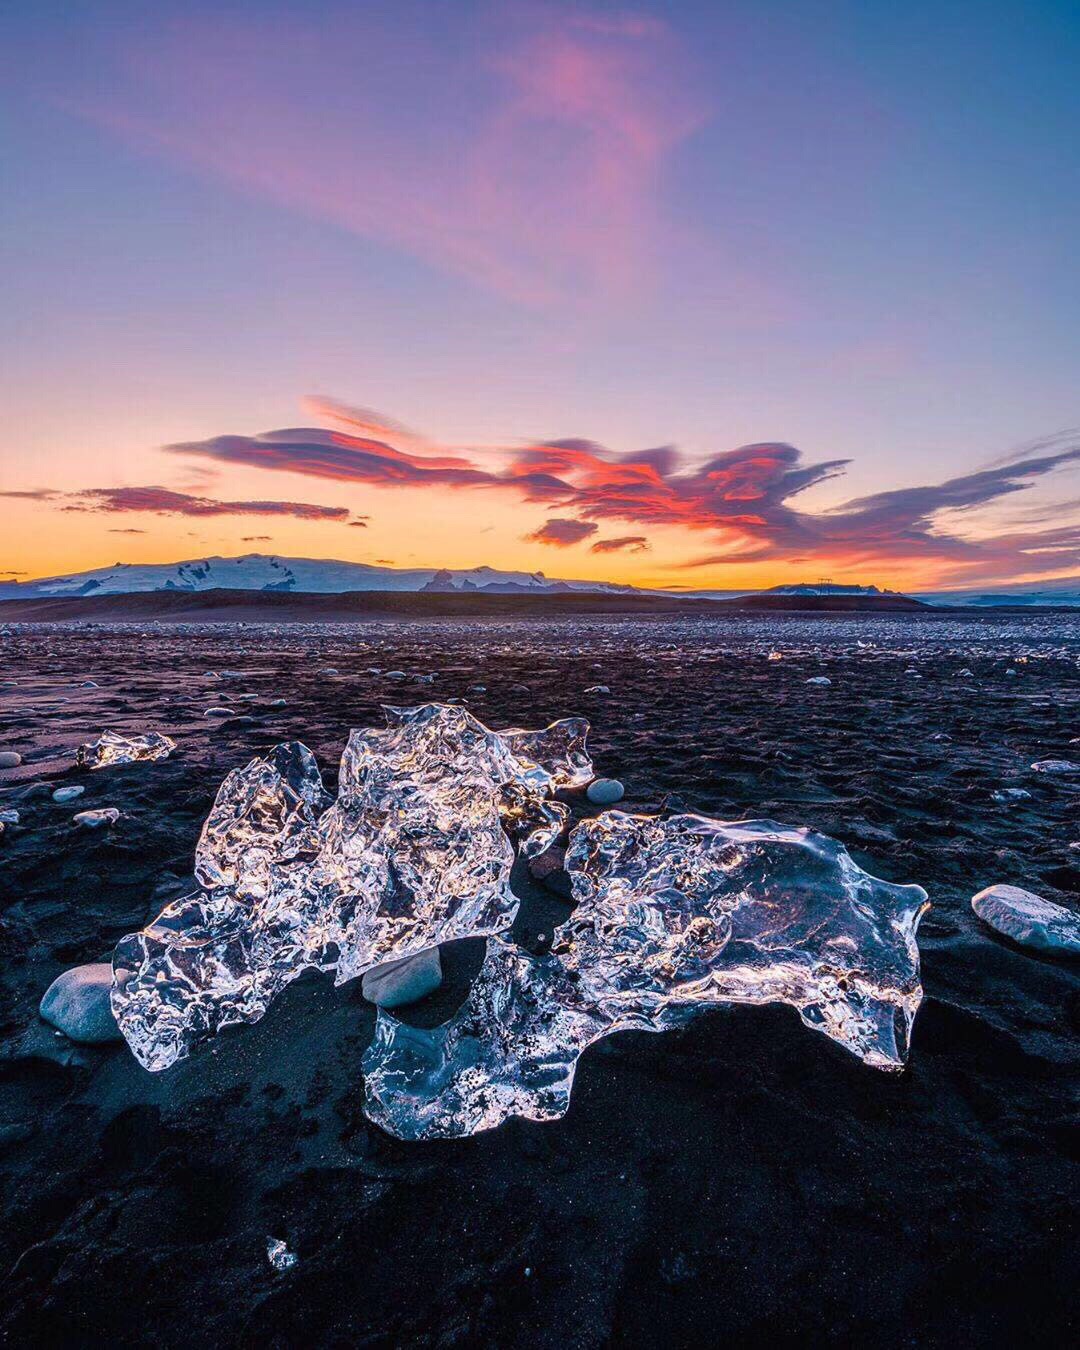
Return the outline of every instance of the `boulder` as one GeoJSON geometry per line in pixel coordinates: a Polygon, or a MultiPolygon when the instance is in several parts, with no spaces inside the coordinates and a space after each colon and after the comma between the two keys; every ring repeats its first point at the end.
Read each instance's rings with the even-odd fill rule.
{"type": "Polygon", "coordinates": [[[113,977],[111,964],[102,962],[75,967],[61,974],[47,989],[39,1006],[40,1016],[75,1042],[93,1044],[122,1039],[111,1010],[110,999],[113,977]]]}
{"type": "Polygon", "coordinates": [[[415,1002],[437,989],[442,984],[442,973],[438,947],[432,947],[410,956],[373,967],[362,975],[362,994],[367,1000],[385,1008],[393,1008],[415,1002]]]}
{"type": "Polygon", "coordinates": [[[994,929],[1020,944],[1037,950],[1080,954],[1080,915],[1031,892],[1012,885],[999,884],[983,889],[971,899],[973,911],[994,929]]]}

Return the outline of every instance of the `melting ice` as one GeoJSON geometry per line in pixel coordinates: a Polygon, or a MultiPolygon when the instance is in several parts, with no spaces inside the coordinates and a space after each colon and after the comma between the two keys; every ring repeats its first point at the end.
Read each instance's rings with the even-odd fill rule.
{"type": "Polygon", "coordinates": [[[123,939],[115,953],[112,1010],[137,1059],[150,1070],[165,1069],[225,1024],[258,1020],[275,995],[306,968],[334,971],[336,983],[453,938],[487,936],[487,955],[464,1006],[441,1028],[418,1031],[379,1011],[374,1041],[363,1059],[369,1118],[403,1139],[456,1137],[493,1127],[512,1115],[549,1120],[566,1111],[578,1057],[594,1040],[622,1029],[665,1030],[718,1003],[789,1003],[803,1020],[876,1068],[901,1068],[921,991],[915,931],[927,900],[922,888],[882,882],[859,869],[841,844],[822,835],[765,821],[724,823],[698,816],[646,817],[615,811],[581,822],[570,835],[566,858],[576,906],[545,957],[532,956],[505,939],[519,904],[508,884],[515,844],[530,857],[550,846],[565,830],[568,809],[551,794],[592,779],[583,719],[566,719],[539,731],[491,731],[460,706],[432,705],[387,711],[386,729],[353,731],[342,759],[337,800],[330,801],[311,751],[298,743],[283,745],[225,778],[195,854],[199,891],[169,906],[149,928],[123,939]]]}
{"type": "Polygon", "coordinates": [[[175,742],[169,737],[156,732],[127,736],[106,730],[97,741],[80,746],[76,754],[76,761],[80,765],[95,769],[145,760],[155,761],[167,758],[175,748],[175,742]]]}

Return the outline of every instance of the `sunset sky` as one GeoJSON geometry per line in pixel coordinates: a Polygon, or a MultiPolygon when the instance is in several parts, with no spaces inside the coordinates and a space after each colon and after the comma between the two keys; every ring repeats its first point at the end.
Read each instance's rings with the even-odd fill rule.
{"type": "Polygon", "coordinates": [[[0,581],[133,562],[261,552],[416,566],[499,567],[695,590],[825,578],[916,588],[1080,574],[1080,8],[1073,2],[726,0],[646,5],[428,2],[9,0],[0,14],[0,409],[0,581]]]}

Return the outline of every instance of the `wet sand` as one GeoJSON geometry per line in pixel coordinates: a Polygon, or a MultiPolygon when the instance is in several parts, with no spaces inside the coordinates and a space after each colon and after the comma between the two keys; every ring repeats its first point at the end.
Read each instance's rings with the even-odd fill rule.
{"type": "MultiPolygon", "coordinates": [[[[775,1344],[992,1345],[1022,1338],[1060,1345],[1075,1337],[1078,965],[1029,953],[992,934],[970,913],[969,896],[994,881],[1019,884],[1074,908],[1080,903],[1079,785],[1031,772],[1034,760],[1080,757],[1080,619],[793,618],[693,622],[593,620],[527,624],[391,623],[347,628],[11,628],[1,638],[0,748],[20,751],[24,765],[0,772],[0,804],[22,814],[0,839],[0,1332],[9,1345],[540,1346],[775,1344]],[[880,1075],[801,1026],[792,1010],[738,1008],[706,1014],[682,1032],[612,1036],[583,1057],[568,1117],[551,1125],[517,1121],[473,1139],[424,1146],[393,1141],[363,1118],[360,1061],[375,1019],[356,982],[338,989],[314,974],[295,983],[256,1027],[234,1029],[163,1075],[146,1074],[123,1047],[74,1047],[36,1019],[40,993],[66,966],[100,959],[188,884],[197,834],[224,773],[281,739],[304,739],[331,778],[349,728],[379,721],[379,706],[456,697],[496,728],[586,714],[597,772],[626,782],[628,810],[690,809],[727,819],[770,816],[842,838],[860,865],[888,879],[924,884],[934,905],[919,931],[926,995],[904,1075],[880,1075]],[[105,730],[168,732],[179,745],[168,761],[88,772],[74,766],[74,748],[105,730]],[[112,831],[86,831],[70,823],[75,811],[110,805],[123,813],[112,831]],[[300,1260],[282,1275],[266,1259],[267,1237],[282,1237],[300,1260]],[[437,676],[432,686],[388,680],[373,668],[437,676]],[[55,805],[53,787],[86,784],[75,804],[55,805]],[[1001,804],[993,791],[1021,786],[1031,798],[1001,804]],[[226,697],[237,717],[204,718],[226,697]]],[[[445,988],[404,1015],[430,1026],[454,1010],[480,961],[480,942],[444,948],[445,988]]],[[[570,908],[518,871],[518,940],[535,944],[570,908]]]]}

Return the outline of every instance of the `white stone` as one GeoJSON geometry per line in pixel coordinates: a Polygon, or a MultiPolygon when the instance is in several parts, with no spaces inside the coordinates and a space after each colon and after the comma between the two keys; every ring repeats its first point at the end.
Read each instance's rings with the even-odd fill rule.
{"type": "Polygon", "coordinates": [[[625,794],[624,786],[619,780],[602,778],[598,778],[589,784],[586,790],[586,795],[589,801],[597,805],[611,805],[621,800],[625,794]]]}
{"type": "Polygon", "coordinates": [[[216,718],[233,716],[231,709],[225,707],[216,706],[205,710],[204,717],[211,717],[216,718]]]}
{"type": "Polygon", "coordinates": [[[438,988],[443,981],[438,947],[432,947],[410,956],[373,967],[362,975],[362,991],[364,998],[381,1007],[392,1008],[415,1002],[438,988]]]}
{"type": "Polygon", "coordinates": [[[984,889],[971,899],[973,911],[985,922],[1017,943],[1040,950],[1080,953],[1080,915],[1024,889],[1012,885],[997,884],[984,889]]]}
{"type": "Polygon", "coordinates": [[[11,751],[0,751],[0,769],[18,767],[22,762],[22,758],[19,753],[11,751]]]}
{"type": "Polygon", "coordinates": [[[112,986],[112,966],[107,963],[93,963],[68,970],[52,982],[42,999],[39,1008],[41,1017],[61,1031],[72,1040],[83,1043],[99,1043],[121,1039],[121,1034],[113,1016],[110,1005],[110,993],[112,986]]]}
{"type": "Polygon", "coordinates": [[[19,825],[20,817],[19,811],[13,808],[0,810],[0,823],[7,825],[19,825]]]}
{"type": "Polygon", "coordinates": [[[70,785],[56,789],[52,794],[52,799],[59,804],[63,804],[76,799],[84,793],[85,789],[83,785],[70,785]]]}
{"type": "Polygon", "coordinates": [[[86,828],[95,829],[101,828],[115,824],[120,819],[120,811],[115,807],[101,809],[89,810],[78,813],[73,817],[74,823],[86,828]]]}
{"type": "Polygon", "coordinates": [[[584,694],[606,695],[610,695],[611,691],[609,687],[605,685],[595,685],[585,689],[584,694]]]}
{"type": "Polygon", "coordinates": [[[822,686],[820,687],[830,686],[832,682],[830,678],[822,675],[809,678],[804,682],[808,685],[822,686]]]}
{"type": "Polygon", "coordinates": [[[1034,762],[1031,766],[1032,770],[1045,774],[1060,775],[1071,775],[1080,774],[1080,765],[1071,761],[1059,759],[1047,759],[1034,762]]]}

